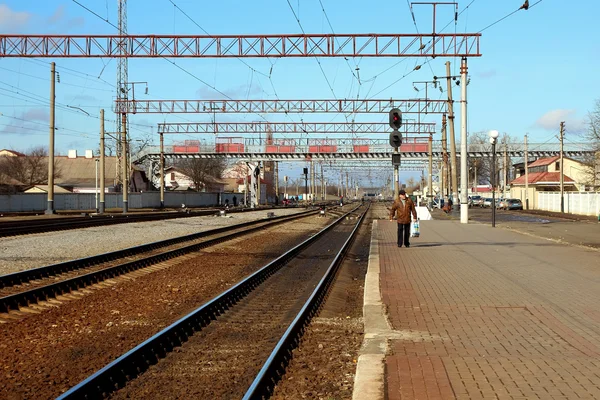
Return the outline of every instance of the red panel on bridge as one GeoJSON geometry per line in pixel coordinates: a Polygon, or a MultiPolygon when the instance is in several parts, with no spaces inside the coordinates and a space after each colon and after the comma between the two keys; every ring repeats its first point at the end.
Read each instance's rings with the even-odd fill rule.
{"type": "Polygon", "coordinates": [[[331,145],[319,145],[317,146],[309,146],[309,153],[333,153],[337,152],[337,146],[331,145]]]}
{"type": "Polygon", "coordinates": [[[428,144],[426,143],[409,143],[405,144],[400,145],[400,151],[403,152],[428,152],[428,144]]]}
{"type": "Polygon", "coordinates": [[[369,146],[367,145],[354,145],[353,148],[353,152],[356,153],[368,153],[369,151],[369,146]]]}
{"type": "Polygon", "coordinates": [[[219,153],[243,153],[244,151],[244,145],[241,143],[216,143],[216,152],[219,153]]]}
{"type": "Polygon", "coordinates": [[[267,145],[266,148],[266,152],[269,153],[294,153],[295,151],[295,146],[285,145],[267,145]]]}
{"type": "Polygon", "coordinates": [[[199,146],[186,146],[177,145],[173,146],[173,152],[176,153],[198,153],[199,151],[199,146]]]}

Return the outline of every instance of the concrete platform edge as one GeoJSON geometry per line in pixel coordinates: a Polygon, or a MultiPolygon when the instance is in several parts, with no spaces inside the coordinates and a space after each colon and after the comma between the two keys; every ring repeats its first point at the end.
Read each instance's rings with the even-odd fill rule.
{"type": "Polygon", "coordinates": [[[385,313],[385,308],[381,299],[380,284],[380,267],[378,233],[378,222],[376,219],[373,223],[367,274],[365,279],[363,312],[364,328],[364,338],[358,360],[353,392],[353,400],[369,399],[374,400],[383,400],[385,396],[385,359],[388,348],[387,334],[392,331],[385,313]]]}

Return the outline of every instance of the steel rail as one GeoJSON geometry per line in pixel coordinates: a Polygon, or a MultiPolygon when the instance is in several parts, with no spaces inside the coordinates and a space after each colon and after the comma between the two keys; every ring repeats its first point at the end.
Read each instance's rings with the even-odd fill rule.
{"type": "Polygon", "coordinates": [[[325,298],[330,287],[333,282],[338,269],[364,218],[369,208],[367,205],[367,210],[363,213],[350,235],[332,262],[324,275],[302,308],[284,333],[267,360],[245,394],[242,400],[261,399],[269,396],[280,378],[283,374],[288,363],[292,356],[292,351],[298,346],[300,338],[314,315],[316,315],[325,298]]]}
{"type": "Polygon", "coordinates": [[[218,295],[186,316],[180,319],[121,356],[90,376],[57,398],[57,400],[76,399],[100,399],[121,388],[128,382],[147,370],[150,366],[157,363],[159,359],[164,357],[176,347],[181,346],[190,336],[199,331],[243,298],[308,246],[316,241],[361,206],[357,207],[342,216],[310,238],[299,244],[222,293],[218,295]]]}
{"type": "MultiPolygon", "coordinates": [[[[256,226],[243,231],[233,233],[220,237],[182,247],[102,269],[44,286],[0,298],[0,312],[7,312],[56,297],[69,292],[146,267],[229,240],[254,232],[262,228],[305,217],[319,212],[315,210],[299,215],[275,217],[278,220],[260,220],[251,224],[247,223],[238,225],[256,225],[260,222],[267,222],[267,224],[256,226]]],[[[98,263],[99,259],[94,257],[113,257],[107,260],[120,258],[107,253],[102,255],[61,263],[58,268],[63,268],[67,271],[71,270],[79,264],[80,268],[86,267],[95,264],[87,264],[91,262],[98,263]]],[[[240,226],[234,228],[224,229],[220,228],[213,230],[212,234],[234,229],[240,226]]],[[[40,272],[43,274],[49,270],[42,267],[36,273],[40,272]]],[[[128,249],[113,253],[126,254],[128,249]]],[[[137,246],[142,247],[147,245],[137,246]]]]}
{"type": "MultiPolygon", "coordinates": [[[[152,221],[159,220],[211,215],[218,213],[218,209],[194,211],[189,213],[173,212],[136,215],[119,215],[115,216],[111,215],[95,216],[88,218],[76,218],[78,217],[55,219],[41,220],[27,220],[22,222],[16,221],[5,222],[0,225],[0,237],[13,236],[54,231],[76,229],[87,227],[109,225],[124,223],[152,221]],[[32,221],[32,223],[27,222],[32,221]]],[[[242,212],[257,211],[257,209],[239,209],[237,210],[229,210],[228,213],[237,213],[242,212]]],[[[266,210],[272,208],[263,208],[260,210],[266,210]]]]}
{"type": "MultiPolygon", "coordinates": [[[[266,222],[264,218],[259,220],[249,221],[229,226],[226,226],[205,231],[181,236],[144,244],[130,247],[123,249],[91,256],[43,266],[26,270],[16,272],[0,276],[0,289],[26,283],[33,280],[47,278],[51,276],[57,275],[115,260],[135,255],[165,247],[198,239],[228,231],[266,222]]],[[[305,211],[297,214],[281,216],[270,218],[271,221],[297,216],[305,216],[315,212],[313,211],[305,211]]]]}

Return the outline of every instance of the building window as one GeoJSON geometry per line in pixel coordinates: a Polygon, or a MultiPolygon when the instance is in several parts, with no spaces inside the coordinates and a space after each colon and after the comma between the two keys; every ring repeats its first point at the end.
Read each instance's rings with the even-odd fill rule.
{"type": "Polygon", "coordinates": [[[171,173],[171,181],[174,181],[175,179],[175,173],[171,173]]]}
{"type": "Polygon", "coordinates": [[[559,172],[560,170],[560,162],[557,161],[555,164],[555,170],[559,172]]]}

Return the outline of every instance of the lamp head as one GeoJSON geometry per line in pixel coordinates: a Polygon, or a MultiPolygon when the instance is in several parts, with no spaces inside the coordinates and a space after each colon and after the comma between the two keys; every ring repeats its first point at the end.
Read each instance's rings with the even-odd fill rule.
{"type": "Polygon", "coordinates": [[[489,138],[490,144],[494,145],[496,142],[496,138],[492,137],[489,138]]]}
{"type": "Polygon", "coordinates": [[[491,130],[490,132],[489,130],[489,134],[488,132],[490,138],[497,139],[499,136],[499,132],[496,130],[491,130]]]}

